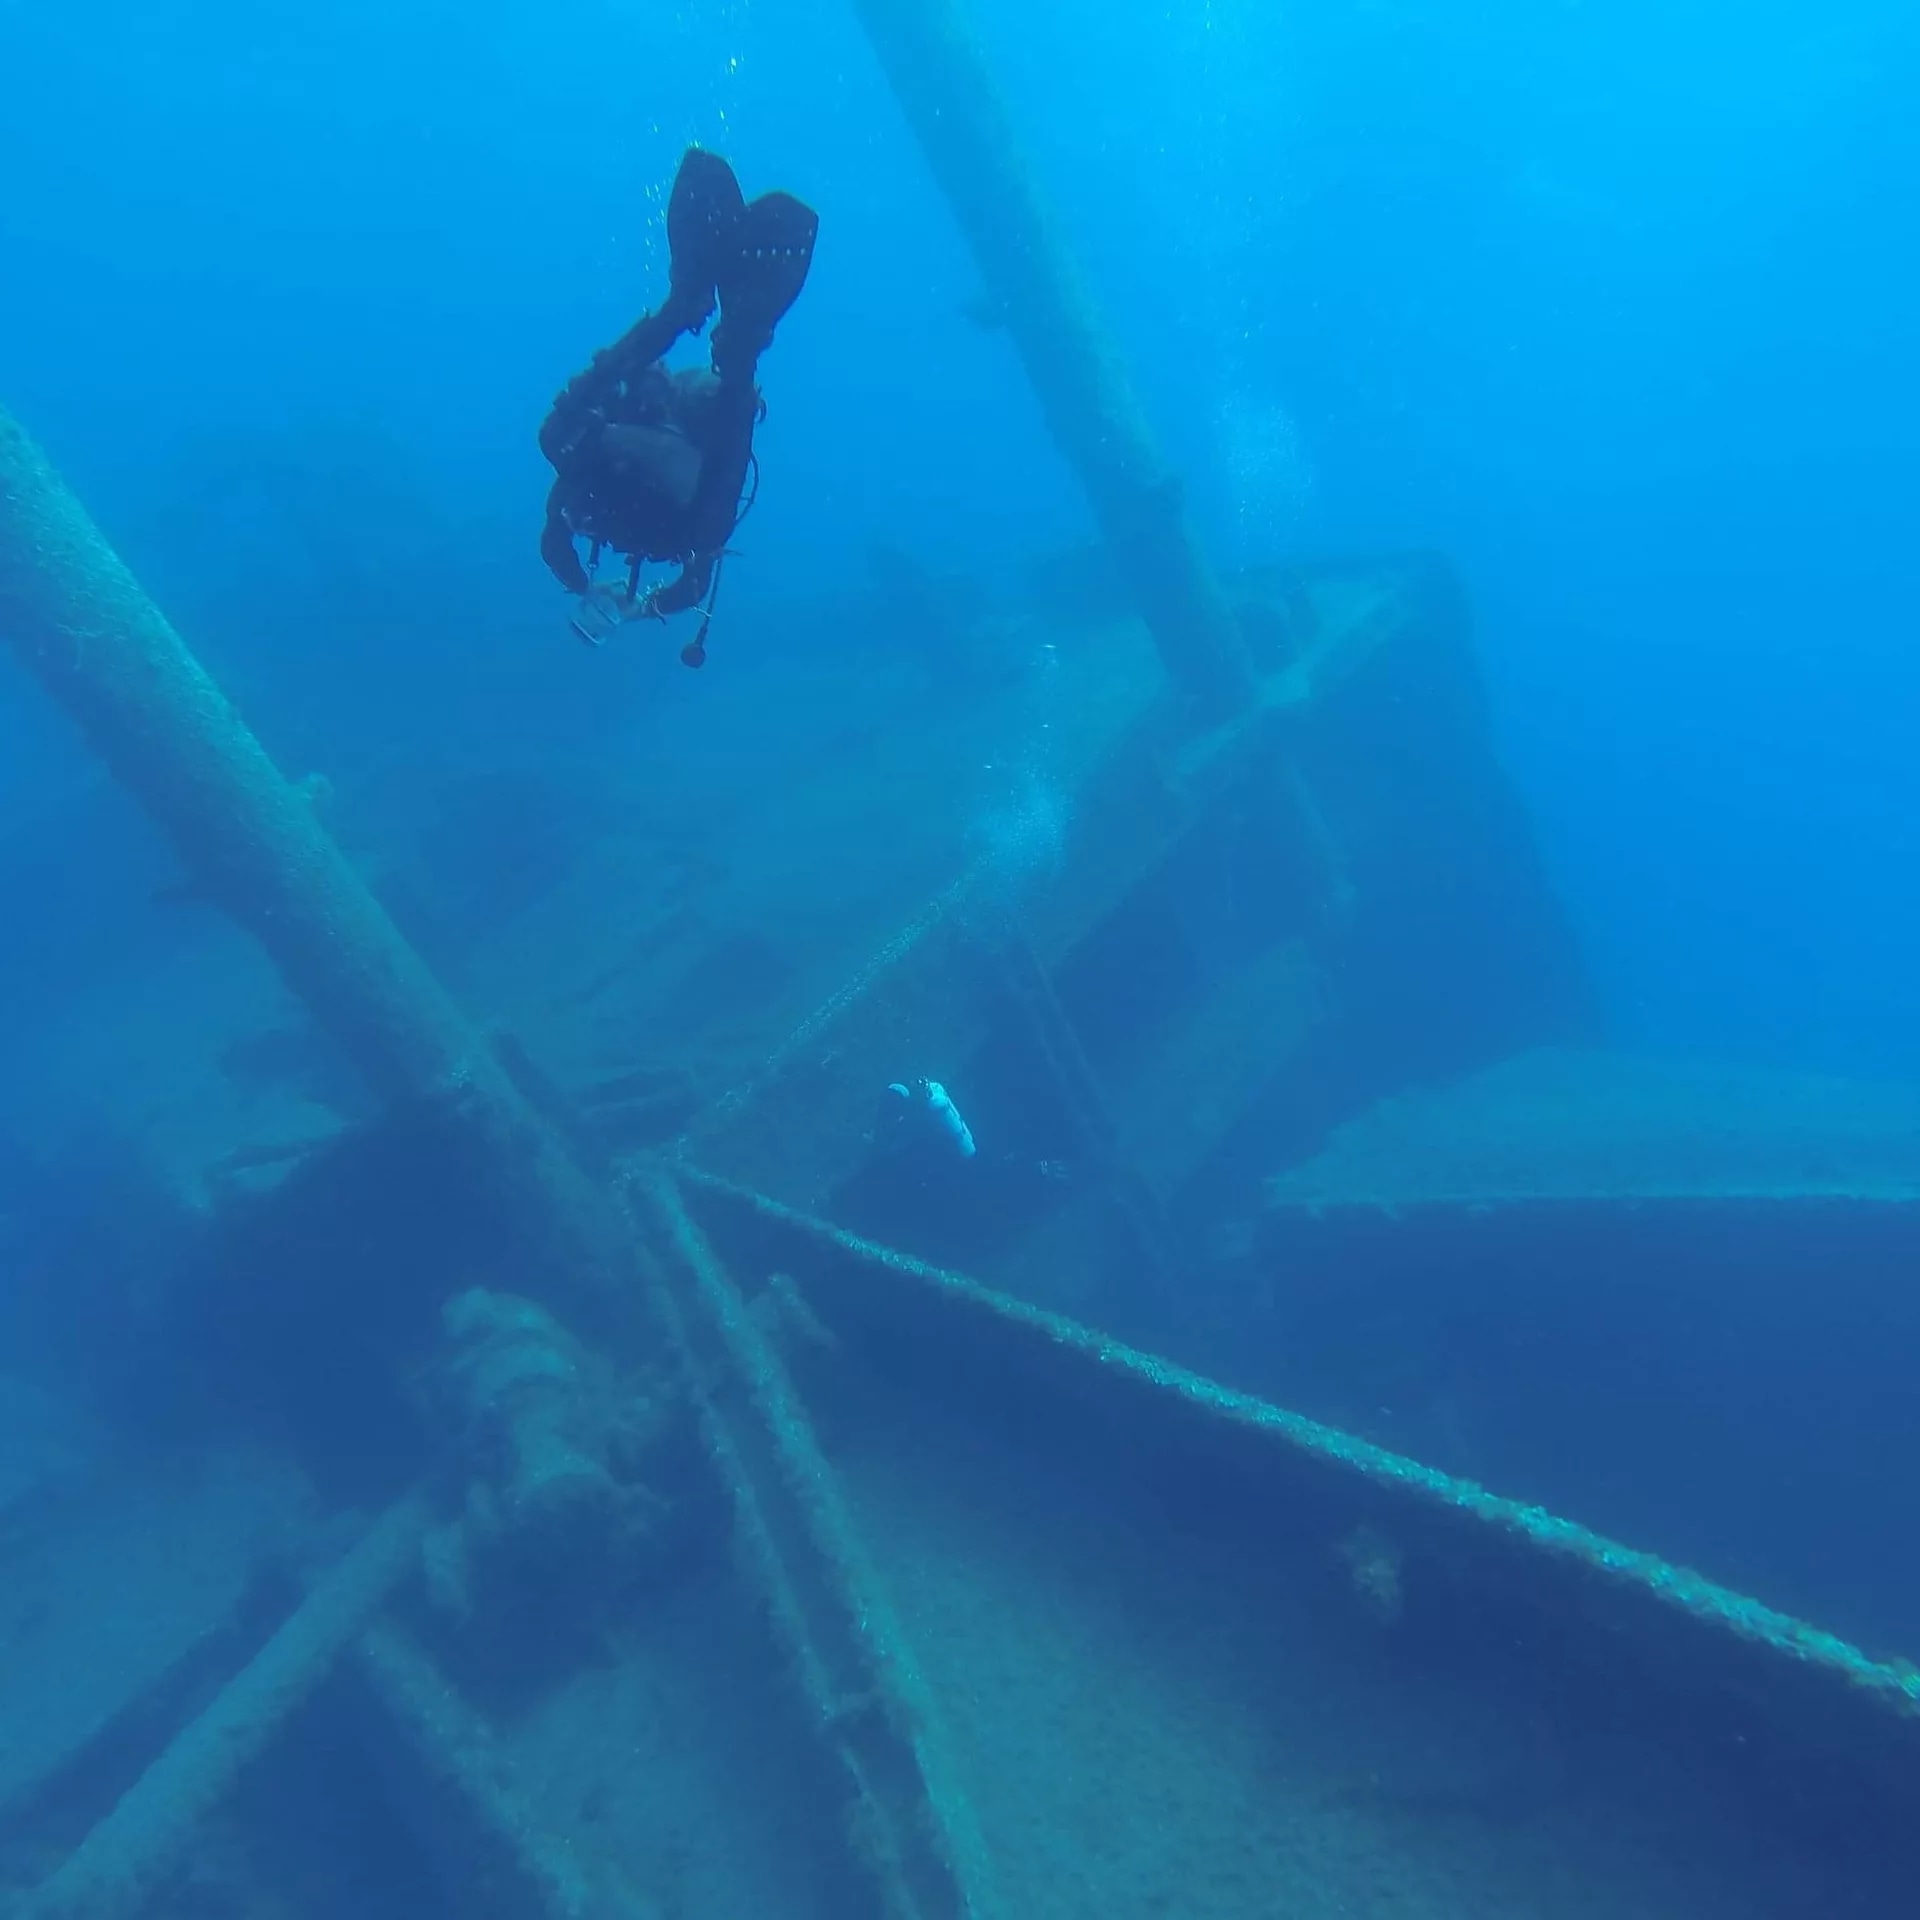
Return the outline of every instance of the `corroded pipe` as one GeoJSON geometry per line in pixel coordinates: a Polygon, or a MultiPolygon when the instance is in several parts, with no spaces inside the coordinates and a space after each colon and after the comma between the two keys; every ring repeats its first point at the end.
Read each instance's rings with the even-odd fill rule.
{"type": "Polygon", "coordinates": [[[144,1911],[180,1863],[205,1817],[226,1799],[249,1764],[278,1735],[293,1713],[325,1681],[342,1652],[419,1563],[419,1544],[427,1513],[425,1499],[415,1494],[399,1501],[323,1576],[302,1604],[195,1720],[185,1727],[54,1875],[22,1903],[15,1920],[115,1920],[144,1911]]]}
{"type": "Polygon", "coordinates": [[[324,830],[306,796],[284,776],[22,427],[0,408],[0,640],[77,724],[113,774],[168,836],[202,887],[261,943],[287,983],[381,1094],[453,1104],[488,1150],[491,1170],[545,1257],[554,1283],[607,1293],[616,1268],[606,1203],[568,1156],[556,1133],[530,1106],[324,830]]]}
{"type": "Polygon", "coordinates": [[[732,1495],[740,1538],[824,1742],[838,1757],[855,1795],[851,1827],[855,1856],[873,1879],[893,1920],[993,1920],[1005,1910],[992,1887],[991,1857],[947,1751],[946,1736],[913,1649],[903,1633],[839,1484],[785,1367],[663,1169],[639,1174],[629,1189],[670,1252],[662,1270],[660,1318],[681,1352],[715,1470],[732,1495]],[[745,1389],[738,1415],[711,1386],[733,1380],[745,1389]]]}
{"type": "Polygon", "coordinates": [[[854,9],[974,255],[995,308],[1022,360],[1053,437],[1077,475],[1170,674],[1215,717],[1223,717],[1249,699],[1254,682],[1237,618],[1197,545],[1182,505],[1180,484],[1160,451],[1115,343],[1028,162],[962,0],[854,0],[854,9]]]}
{"type": "Polygon", "coordinates": [[[1756,1699],[1798,1684],[1825,1704],[1827,1729],[1844,1745],[1841,1703],[1860,1704],[1897,1733],[1908,1779],[1920,1731],[1920,1671],[1905,1661],[1880,1659],[1823,1630],[1639,1549],[1602,1537],[1577,1524],[1196,1374],[1056,1313],[847,1231],[740,1185],[682,1164],[675,1169],[677,1184],[720,1218],[753,1221],[795,1244],[823,1249],[831,1261],[811,1277],[844,1281],[847,1302],[878,1298],[915,1318],[925,1350],[947,1353],[975,1338],[992,1342],[995,1368],[1009,1381],[1047,1381],[1035,1388],[1085,1412],[1100,1404],[1145,1444],[1171,1456],[1190,1434],[1202,1434],[1215,1461],[1295,1461],[1357,1492],[1381,1494],[1414,1519],[1437,1519],[1474,1545],[1510,1546],[1542,1567],[1567,1573],[1574,1586],[1635,1605],[1644,1631],[1697,1632],[1687,1664],[1706,1673],[1699,1649],[1709,1646],[1729,1660],[1753,1658],[1741,1686],[1756,1699]]]}
{"type": "Polygon", "coordinates": [[[411,1637],[390,1620],[378,1620],[361,1635],[354,1647],[355,1664],[399,1740],[446,1811],[450,1835],[467,1873],[486,1891],[486,1912],[527,1916],[532,1920],[595,1920],[619,1910],[602,1898],[566,1836],[545,1825],[495,1735],[411,1637]]]}

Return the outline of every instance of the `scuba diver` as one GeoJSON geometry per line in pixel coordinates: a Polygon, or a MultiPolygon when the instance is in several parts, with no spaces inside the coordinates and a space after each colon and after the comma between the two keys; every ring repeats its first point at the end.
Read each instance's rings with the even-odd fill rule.
{"type": "Polygon", "coordinates": [[[565,386],[541,426],[538,442],[557,475],[547,501],[541,556],[563,587],[579,598],[570,624],[582,640],[596,647],[627,618],[659,618],[704,604],[699,629],[680,654],[687,666],[701,666],[726,544],[750,505],[758,481],[752,435],[765,410],[756,382],[757,361],[806,282],[817,231],[818,216],[796,198],[776,191],[747,202],[727,161],[694,146],[681,159],[667,211],[671,285],[666,298],[565,386]],[[700,332],[718,304],[719,317],[711,337],[710,368],[668,371],[661,360],[682,334],[700,332]],[[642,593],[639,574],[646,562],[677,563],[679,575],[642,593]],[[628,563],[613,584],[596,584],[594,576],[605,550],[628,563]],[[584,565],[574,544],[579,538],[591,545],[584,565]]]}
{"type": "Polygon", "coordinates": [[[959,1218],[974,1220],[981,1214],[1024,1212],[1045,1203],[1048,1190],[1071,1179],[1071,1168],[1059,1159],[1034,1159],[1019,1151],[980,1151],[971,1128],[943,1084],[929,1077],[889,1083],[861,1143],[868,1149],[863,1175],[876,1194],[887,1194],[901,1231],[909,1231],[913,1220],[924,1226],[928,1216],[949,1209],[959,1218]]]}

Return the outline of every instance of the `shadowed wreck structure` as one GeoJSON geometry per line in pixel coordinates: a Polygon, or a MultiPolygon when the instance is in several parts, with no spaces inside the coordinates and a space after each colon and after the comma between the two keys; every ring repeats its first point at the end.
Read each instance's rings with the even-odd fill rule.
{"type": "MultiPolygon", "coordinates": [[[[793,769],[782,798],[824,840],[880,785],[904,821],[862,872],[786,883],[723,852],[605,835],[550,894],[477,943],[457,997],[422,960],[303,787],[283,776],[22,429],[0,416],[0,635],[366,1084],[368,1103],[261,1142],[175,1137],[173,1173],[202,1200],[137,1322],[170,1357],[136,1447],[62,1439],[51,1411],[15,1406],[0,1491],[0,1895],[30,1920],[351,1911],[570,1916],[1685,1916],[1891,1913],[1914,1878],[1920,1626],[1779,1570],[1840,1553],[1806,1488],[1755,1485],[1715,1427],[1706,1325],[1774,1346],[1783,1383],[1812,1326],[1851,1355],[1875,1345],[1872,1289],[1814,1311],[1809,1275],[1905,1257],[1920,1181],[1912,1118],[1894,1095],[1725,1080],[1602,1054],[1581,960],[1489,742],[1463,592],[1439,559],[1403,555],[1217,580],[1166,503],[1170,486],[953,5],[862,0],[859,10],[921,136],[1138,603],[1061,650],[1048,777],[1070,804],[1022,826],[1044,857],[969,842],[948,797],[998,698],[904,760],[882,729],[850,764],[793,769]],[[903,1173],[873,1119],[888,1084],[930,1072],[960,1092],[982,1152],[903,1173]],[[1568,1399],[1569,1356],[1599,1340],[1672,1369],[1657,1394],[1568,1399]],[[1624,1273],[1681,1247],[1698,1298],[1550,1284],[1558,1267],[1624,1273]],[[1442,1218],[1446,1272],[1407,1229],[1442,1218]]],[[[1875,1411],[1773,1405],[1778,1459],[1855,1457],[1863,1487],[1910,1422],[1889,1357],[1875,1411]]],[[[241,998],[206,1050],[249,1062],[301,1060],[241,998]]]]}

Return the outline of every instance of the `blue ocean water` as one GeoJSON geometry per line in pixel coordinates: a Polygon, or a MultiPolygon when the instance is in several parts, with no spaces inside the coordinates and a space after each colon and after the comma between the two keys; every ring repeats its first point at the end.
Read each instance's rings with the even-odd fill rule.
{"type": "Polygon", "coordinates": [[[0,508],[0,1472],[0,1892],[34,1914],[946,1912],[1899,1914],[1920,1567],[1905,1485],[1920,1437],[1909,1277],[1920,1194],[1916,488],[1920,23],[1897,5],[1341,5],[689,5],[40,8],[0,1],[0,404],[33,438],[461,1010],[491,1040],[479,1128],[365,1069],[409,1048],[276,947],[273,918],[147,818],[45,688],[47,547],[17,486],[0,508]],[[812,274],[761,363],[760,477],[699,674],[648,624],[583,650],[541,556],[541,419],[559,385],[665,292],[667,190],[693,143],[820,212],[812,274]],[[1283,633],[1255,666],[1310,711],[1272,752],[1141,718],[1160,675],[1008,314],[869,39],[898,13],[973,23],[1028,179],[1166,459],[1201,553],[1283,633]],[[494,1097],[600,1191],[667,1156],[688,1238],[632,1206],[688,1327],[663,1344],[576,1275],[494,1097]],[[1285,1409],[1301,1466],[1246,1459],[1191,1396],[1108,1403],[1117,1374],[941,1278],[958,1272],[1285,1409]],[[1492,1548],[1470,1482],[1812,1623],[1845,1658],[1596,1549],[1492,1548]],[[290,1633],[314,1663],[283,1723],[242,1684],[290,1633]],[[217,1788],[182,1733],[227,1710],[260,1730],[217,1788]],[[384,1575],[377,1525],[424,1475],[431,1512],[384,1575]]]}
{"type": "MultiPolygon", "coordinates": [[[[1887,216],[1912,190],[1913,24],[1898,7],[1657,10],[1341,8],[1320,19],[1195,4],[1135,19],[1064,5],[1037,19],[982,10],[997,66],[1164,434],[1221,537],[1293,552],[1424,542],[1446,548],[1471,576],[1504,736],[1619,1017],[1654,1039],[1852,1071],[1913,1069],[1917,929],[1893,873],[1915,808],[1900,667],[1914,599],[1902,473],[1914,440],[1914,274],[1887,216]]],[[[961,315],[975,282],[850,15],[795,22],[768,8],[686,8],[642,24],[617,5],[487,20],[435,8],[305,13],[206,7],[102,19],[13,7],[5,28],[17,103],[6,119],[8,209],[10,390],[139,562],[215,609],[243,563],[283,581],[275,655],[303,698],[462,700],[464,642],[424,619],[366,663],[298,624],[313,557],[270,553],[216,520],[190,555],[163,528],[166,507],[236,462],[325,450],[328,467],[375,468],[403,502],[304,500],[306,517],[355,516],[330,586],[350,567],[390,620],[428,557],[535,608],[545,584],[515,562],[537,465],[524,428],[581,351],[622,323],[658,277],[662,186],[687,139],[723,144],[750,178],[799,179],[833,211],[805,319],[783,337],[765,451],[775,474],[805,456],[805,485],[771,486],[756,521],[752,593],[835,580],[874,536],[974,572],[1085,523],[1011,359],[961,315]]]]}

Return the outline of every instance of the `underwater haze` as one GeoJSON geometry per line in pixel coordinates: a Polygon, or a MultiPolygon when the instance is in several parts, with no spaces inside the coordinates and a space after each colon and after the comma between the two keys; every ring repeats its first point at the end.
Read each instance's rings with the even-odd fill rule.
{"type": "MultiPolygon", "coordinates": [[[[1420,544],[1447,550],[1469,578],[1506,758],[1524,785],[1618,1022],[1646,1040],[1858,1073],[1920,1071],[1920,919],[1905,881],[1920,778],[1912,752],[1919,277],[1899,219],[1920,175],[1914,19],[1894,3],[1686,5],[1007,6],[982,0],[979,20],[1036,157],[1215,547],[1263,557],[1420,544]]],[[[818,270],[769,367],[768,486],[732,593],[778,598],[855,573],[875,539],[976,576],[1082,529],[1084,515],[1003,340],[968,320],[972,268],[847,7],[705,6],[228,8],[210,1],[162,8],[5,8],[1,235],[12,292],[0,321],[8,393],[122,547],[212,648],[217,631],[268,727],[274,700],[463,714],[477,698],[471,635],[434,613],[448,572],[551,683],[551,711],[521,710],[563,753],[584,683],[665,671],[568,651],[529,540],[543,479],[531,432],[559,381],[654,294],[663,264],[660,203],[680,147],[700,139],[824,210],[818,270]],[[306,481],[274,509],[181,517],[236,465],[272,461],[306,481]],[[334,620],[316,602],[350,576],[354,600],[334,620]]],[[[7,754],[9,784],[31,781],[32,731],[7,754]]]]}
{"type": "Polygon", "coordinates": [[[0,1914],[26,1920],[1276,1920],[1907,1920],[1920,1867],[1920,494],[1920,12],[1907,0],[691,0],[0,3],[0,1914]]]}

